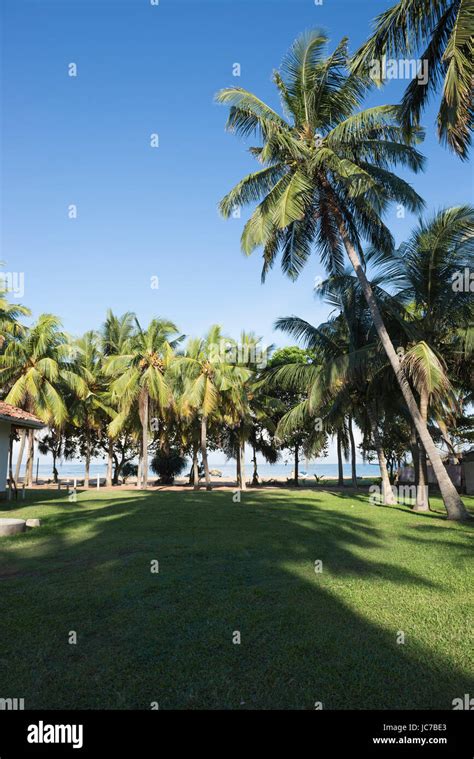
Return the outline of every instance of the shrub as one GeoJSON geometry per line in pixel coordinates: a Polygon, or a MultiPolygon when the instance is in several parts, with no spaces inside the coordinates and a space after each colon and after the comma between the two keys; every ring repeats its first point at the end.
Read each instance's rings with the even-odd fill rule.
{"type": "Polygon", "coordinates": [[[158,475],[160,484],[173,484],[175,477],[182,473],[186,466],[186,457],[182,456],[180,452],[176,449],[171,449],[167,452],[161,451],[157,451],[151,461],[151,470],[158,475]]]}

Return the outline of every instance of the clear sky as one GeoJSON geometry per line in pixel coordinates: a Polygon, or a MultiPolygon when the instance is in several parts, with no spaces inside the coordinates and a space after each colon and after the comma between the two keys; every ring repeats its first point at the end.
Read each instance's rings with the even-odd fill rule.
{"type": "MultiPolygon", "coordinates": [[[[158,314],[174,319],[184,333],[202,333],[213,322],[220,322],[229,333],[238,334],[241,328],[257,332],[268,341],[286,344],[286,337],[272,332],[272,322],[280,315],[295,313],[317,324],[328,312],[312,295],[313,277],[324,274],[316,257],[294,285],[276,267],[263,287],[260,283],[261,256],[243,257],[238,240],[245,218],[225,221],[218,216],[217,202],[244,173],[255,166],[242,141],[224,131],[226,109],[213,103],[213,94],[222,87],[236,85],[248,88],[278,107],[270,74],[300,31],[322,25],[334,43],[348,34],[352,50],[366,38],[371,19],[390,4],[382,0],[324,0],[321,6],[310,0],[160,0],[158,7],[145,0],[3,0],[3,195],[2,254],[6,270],[25,273],[25,292],[22,300],[36,315],[45,310],[58,314],[73,335],[100,325],[109,306],[116,311],[135,310],[143,324],[158,314]],[[150,134],[159,133],[159,149],[150,148],[150,134]],[[77,205],[77,220],[68,219],[68,206],[77,205]],[[68,64],[77,64],[77,77],[68,76],[68,64]],[[233,77],[233,63],[240,63],[241,77],[233,77]],[[149,286],[153,275],[159,278],[159,289],[149,286]]],[[[426,175],[412,178],[429,209],[468,200],[469,168],[436,144],[433,109],[425,118],[428,136],[423,149],[429,159],[426,175]]],[[[368,101],[396,102],[405,83],[393,81],[368,101]]],[[[413,219],[397,220],[394,208],[387,221],[399,241],[409,229],[413,219]]]]}
{"type": "MultiPolygon", "coordinates": [[[[310,0],[161,0],[157,6],[149,0],[3,0],[2,258],[6,271],[25,272],[25,291],[21,300],[37,314],[46,311],[59,314],[67,331],[76,334],[101,325],[108,306],[118,313],[133,309],[143,324],[156,315],[172,318],[185,334],[202,334],[213,321],[236,337],[242,328],[255,331],[268,342],[288,344],[287,337],[271,330],[276,317],[294,313],[316,324],[324,320],[329,309],[312,298],[313,279],[325,273],[315,257],[296,284],[289,282],[276,266],[263,287],[260,283],[261,256],[243,257],[238,240],[246,217],[225,221],[218,216],[217,202],[240,177],[257,166],[245,150],[250,146],[224,131],[227,109],[213,103],[214,92],[226,86],[243,86],[278,107],[271,75],[295,37],[305,29],[321,26],[330,34],[331,46],[348,34],[352,51],[367,37],[372,17],[393,3],[382,0],[324,0],[321,6],[310,0]],[[68,206],[77,205],[77,219],[68,219],[68,206]],[[159,148],[149,146],[152,133],[159,134],[159,148]],[[77,65],[77,77],[67,75],[70,63],[77,65]],[[233,77],[234,63],[241,64],[241,77],[233,77]],[[151,277],[158,277],[159,289],[151,289],[151,277]]],[[[423,150],[429,159],[426,173],[411,179],[430,210],[469,200],[470,169],[436,143],[433,107],[424,117],[428,134],[423,150]]],[[[397,102],[406,83],[394,81],[369,97],[368,103],[397,102]]],[[[397,219],[394,208],[386,219],[398,242],[409,232],[413,218],[397,219]]]]}

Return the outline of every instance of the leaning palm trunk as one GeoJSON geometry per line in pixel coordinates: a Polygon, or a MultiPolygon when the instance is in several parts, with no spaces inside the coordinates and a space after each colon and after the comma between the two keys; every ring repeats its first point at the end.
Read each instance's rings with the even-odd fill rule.
{"type": "Polygon", "coordinates": [[[212,488],[209,471],[208,459],[207,454],[207,417],[203,414],[201,422],[201,452],[204,470],[206,486],[206,490],[211,490],[212,488]]]}
{"type": "Polygon", "coordinates": [[[297,444],[295,445],[294,462],[294,478],[295,486],[299,486],[299,445],[297,444]]]}
{"type": "Polygon", "coordinates": [[[339,222],[339,231],[348,256],[357,276],[366,299],[380,340],[394,372],[421,442],[429,458],[435,474],[449,519],[454,520],[463,520],[468,519],[469,515],[446,470],[435,446],[420,412],[408,381],[383,321],[370,284],[367,278],[359,257],[351,242],[343,222],[339,222]]]}
{"type": "Polygon", "coordinates": [[[352,486],[357,489],[357,481],[356,458],[356,450],[352,424],[352,418],[349,414],[348,419],[348,429],[350,441],[351,453],[351,472],[352,486]]]}
{"type": "Polygon", "coordinates": [[[393,505],[396,503],[396,499],[392,490],[385,456],[380,438],[379,432],[373,407],[369,404],[367,409],[372,435],[378,459],[382,483],[382,503],[385,505],[393,505]]]}

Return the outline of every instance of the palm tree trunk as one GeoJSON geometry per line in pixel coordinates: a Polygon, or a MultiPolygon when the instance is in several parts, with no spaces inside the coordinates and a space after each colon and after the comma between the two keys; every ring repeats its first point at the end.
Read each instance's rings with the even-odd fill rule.
{"type": "Polygon", "coordinates": [[[253,445],[252,448],[253,452],[253,456],[252,460],[253,464],[253,469],[252,486],[254,487],[258,486],[259,481],[258,478],[257,457],[257,453],[255,445],[253,445]]]}
{"type": "Polygon", "coordinates": [[[295,445],[294,458],[294,474],[295,486],[299,486],[299,445],[297,444],[295,445]]]}
{"type": "Polygon", "coordinates": [[[461,498],[448,475],[440,456],[435,446],[419,410],[413,393],[384,323],[370,284],[363,268],[357,252],[351,242],[343,221],[339,221],[339,230],[348,256],[354,269],[369,307],[377,333],[393,369],[410,414],[422,444],[429,458],[435,474],[449,519],[454,520],[464,520],[470,518],[461,498]]]}
{"type": "Polygon", "coordinates": [[[192,473],[193,489],[198,491],[199,487],[199,478],[198,455],[198,444],[193,444],[193,458],[192,473]]]}
{"type": "Polygon", "coordinates": [[[142,469],[141,473],[142,475],[142,489],[147,489],[148,483],[148,443],[149,401],[148,394],[146,391],[143,396],[142,417],[142,469]]]}
{"type": "Polygon", "coordinates": [[[338,430],[337,435],[337,448],[338,470],[338,486],[344,487],[343,465],[342,456],[342,445],[341,434],[338,430]]]}
{"type": "Polygon", "coordinates": [[[348,429],[350,441],[351,453],[351,471],[352,485],[354,488],[358,488],[357,481],[356,458],[356,450],[354,437],[353,433],[352,422],[352,418],[350,414],[348,417],[348,429]]]}
{"type": "Polygon", "coordinates": [[[240,478],[241,482],[240,487],[242,490],[246,490],[245,464],[245,441],[243,441],[239,444],[240,462],[240,478]]]}
{"type": "MultiPolygon", "coordinates": [[[[418,479],[416,493],[416,502],[414,508],[415,511],[430,511],[429,498],[429,487],[426,452],[420,441],[418,448],[418,479]]],[[[428,413],[429,396],[423,389],[420,394],[420,413],[425,423],[427,423],[428,413]]]]}
{"type": "Polygon", "coordinates": [[[201,421],[201,453],[202,457],[205,476],[206,490],[211,490],[212,488],[209,472],[208,460],[207,455],[207,417],[203,414],[201,421]]]}
{"type": "Polygon", "coordinates": [[[84,487],[88,488],[90,481],[90,461],[91,457],[90,452],[91,448],[90,441],[90,433],[87,429],[86,438],[86,443],[85,464],[85,468],[84,487]]]}
{"type": "Polygon", "coordinates": [[[26,430],[22,428],[20,435],[20,446],[16,463],[15,474],[15,483],[18,483],[24,451],[26,438],[26,430]]]}
{"type": "Polygon", "coordinates": [[[138,463],[137,472],[136,487],[139,488],[141,487],[142,469],[143,459],[143,455],[142,451],[143,449],[142,440],[140,440],[140,447],[138,463]]]}
{"type": "Polygon", "coordinates": [[[108,444],[108,456],[107,465],[106,484],[107,488],[112,486],[113,478],[113,440],[109,437],[108,444]]]}
{"type": "Polygon", "coordinates": [[[374,408],[369,403],[367,410],[374,444],[377,454],[381,474],[382,486],[382,502],[386,505],[393,505],[396,503],[396,499],[392,490],[388,472],[386,460],[382,445],[376,420],[374,408]]]}
{"type": "Polygon", "coordinates": [[[29,488],[33,483],[33,475],[34,453],[34,430],[31,428],[28,432],[28,455],[26,467],[26,484],[29,488]]]}
{"type": "Polygon", "coordinates": [[[236,485],[238,489],[241,489],[241,484],[242,480],[241,475],[241,458],[240,441],[237,442],[236,461],[236,485]]]}
{"type": "Polygon", "coordinates": [[[427,476],[426,455],[423,447],[420,443],[418,446],[417,467],[418,472],[417,473],[416,496],[415,504],[413,508],[414,511],[429,511],[428,486],[427,476]]]}
{"type": "Polygon", "coordinates": [[[52,452],[53,458],[53,480],[56,485],[58,482],[58,471],[56,466],[57,458],[57,454],[55,450],[53,448],[53,454],[52,452]]]}
{"type": "Polygon", "coordinates": [[[419,482],[419,444],[416,433],[416,429],[412,426],[412,431],[410,437],[410,449],[412,457],[414,476],[414,485],[417,486],[419,482]]]}

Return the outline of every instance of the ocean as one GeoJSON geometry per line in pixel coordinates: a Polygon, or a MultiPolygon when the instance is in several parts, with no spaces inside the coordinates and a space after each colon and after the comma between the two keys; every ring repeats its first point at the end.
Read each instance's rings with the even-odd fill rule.
{"type": "MultiPolygon", "coordinates": [[[[258,473],[261,480],[270,479],[276,477],[291,477],[293,470],[293,462],[279,463],[272,465],[264,463],[258,465],[258,473]]],[[[306,465],[301,462],[299,470],[301,474],[324,476],[331,478],[337,478],[338,468],[336,463],[317,462],[306,465]]],[[[58,463],[57,468],[61,479],[74,478],[82,478],[84,474],[84,464],[80,462],[66,462],[58,463]]],[[[235,462],[215,463],[209,460],[209,468],[221,471],[224,479],[234,479],[236,469],[235,462]]],[[[377,477],[381,474],[377,464],[357,463],[357,476],[377,477]]],[[[52,464],[48,462],[43,462],[39,458],[38,479],[43,480],[52,479],[52,464]]],[[[90,468],[91,479],[98,477],[106,477],[106,461],[98,463],[91,463],[90,468]]],[[[246,477],[251,478],[253,471],[253,462],[246,462],[246,477]]],[[[351,477],[350,463],[344,463],[344,477],[351,477]]],[[[185,476],[190,470],[190,462],[188,467],[181,476],[185,476]]],[[[37,470],[37,461],[35,461],[34,472],[35,478],[37,470]]],[[[150,480],[154,476],[150,469],[150,480]]],[[[24,466],[22,466],[21,476],[24,470],[24,466]]]]}

